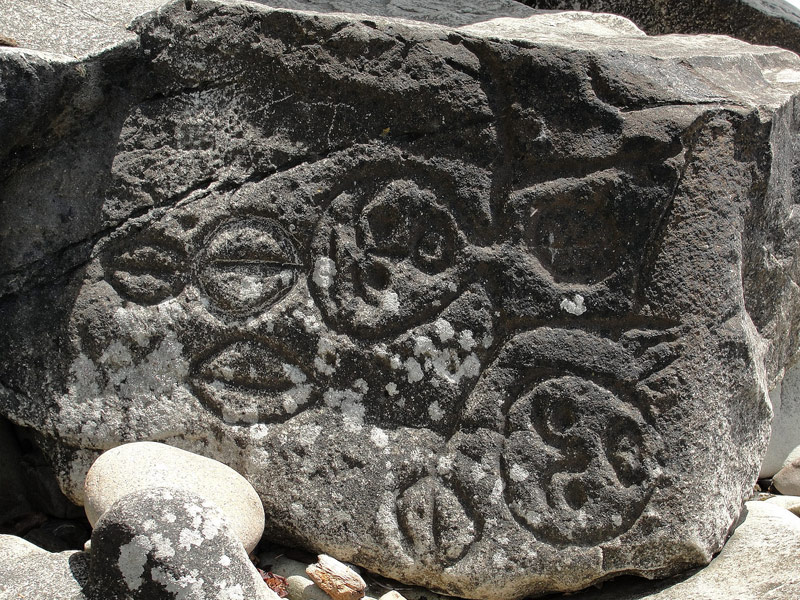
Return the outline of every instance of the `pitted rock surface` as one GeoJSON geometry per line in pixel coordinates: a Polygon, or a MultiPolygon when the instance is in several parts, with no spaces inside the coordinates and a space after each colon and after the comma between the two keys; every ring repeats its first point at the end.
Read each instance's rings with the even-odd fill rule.
{"type": "Polygon", "coordinates": [[[708,561],[720,548],[755,480],[769,429],[768,397],[798,348],[796,153],[800,59],[788,52],[710,36],[651,39],[622,18],[559,14],[446,27],[374,17],[304,13],[200,0],[174,3],[137,21],[138,47],[121,46],[79,63],[56,62],[15,49],[2,52],[2,94],[10,103],[2,124],[2,235],[0,406],[9,419],[38,430],[66,491],[80,502],[84,474],[100,451],[129,441],[155,440],[223,460],[251,481],[266,507],[266,534],[399,579],[464,597],[497,599],[581,588],[617,572],[662,577],[708,561]]]}
{"type": "Polygon", "coordinates": [[[215,505],[194,493],[168,488],[156,488],[134,492],[117,501],[100,519],[92,534],[91,554],[87,597],[91,600],[125,599],[158,600],[186,599],[197,600],[277,600],[277,595],[267,587],[250,561],[241,543],[228,525],[226,517],[215,505]]]}

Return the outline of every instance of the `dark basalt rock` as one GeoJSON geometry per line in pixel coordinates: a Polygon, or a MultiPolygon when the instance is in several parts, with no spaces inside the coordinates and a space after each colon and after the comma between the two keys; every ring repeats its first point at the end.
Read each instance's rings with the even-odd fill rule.
{"type": "Polygon", "coordinates": [[[136,21],[139,40],[78,62],[61,62],[13,49],[0,53],[0,96],[7,101],[0,136],[2,234],[0,408],[10,420],[37,429],[66,491],[79,502],[84,473],[99,451],[129,440],[158,440],[216,458],[241,471],[259,492],[267,513],[267,535],[370,568],[388,576],[466,597],[498,599],[576,589],[622,572],[660,578],[706,562],[720,549],[756,479],[769,428],[768,388],[776,383],[798,348],[797,94],[800,89],[800,59],[788,52],[710,36],[652,39],[620,17],[555,13],[454,28],[375,17],[315,14],[203,1],[173,3],[136,21]]]}

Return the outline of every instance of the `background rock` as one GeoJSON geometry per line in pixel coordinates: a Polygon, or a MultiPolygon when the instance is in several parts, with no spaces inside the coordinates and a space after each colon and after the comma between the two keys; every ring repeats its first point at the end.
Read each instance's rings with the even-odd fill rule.
{"type": "Polygon", "coordinates": [[[21,598],[45,598],[55,600],[84,600],[84,588],[88,575],[88,558],[84,553],[72,551],[52,554],[18,537],[0,534],[0,600],[17,600],[21,598]]]}
{"type": "Polygon", "coordinates": [[[708,33],[728,35],[756,44],[782,47],[800,53],[800,8],[782,0],[656,0],[648,2],[640,2],[636,0],[519,0],[530,6],[541,9],[572,10],[583,10],[618,14],[627,17],[650,35],[680,33],[685,34],[708,33]]]}
{"type": "Polygon", "coordinates": [[[252,482],[267,509],[267,535],[408,581],[462,596],[497,599],[580,588],[618,572],[662,577],[708,561],[719,550],[756,478],[768,435],[767,390],[775,386],[798,348],[796,172],[800,59],[788,52],[712,37],[650,39],[621,18],[553,14],[452,28],[373,17],[301,13],[202,1],[172,4],[136,22],[138,40],[75,63],[11,49],[0,52],[0,91],[9,109],[0,114],[1,217],[0,272],[0,408],[15,423],[36,428],[67,494],[81,502],[83,477],[99,452],[130,440],[157,440],[226,462],[252,482]]]}
{"type": "Polygon", "coordinates": [[[214,504],[224,513],[229,524],[248,552],[253,550],[261,538],[264,527],[264,512],[258,495],[246,479],[222,463],[163,444],[148,442],[140,442],[120,446],[104,453],[91,467],[85,481],[84,505],[89,522],[94,526],[98,520],[114,503],[133,492],[161,487],[169,487],[194,493],[214,504]]]}

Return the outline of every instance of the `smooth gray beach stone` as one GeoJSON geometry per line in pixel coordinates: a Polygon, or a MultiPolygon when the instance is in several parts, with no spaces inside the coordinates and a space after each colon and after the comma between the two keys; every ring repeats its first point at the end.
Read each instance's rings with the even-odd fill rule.
{"type": "Polygon", "coordinates": [[[92,534],[91,555],[87,596],[92,600],[276,600],[277,596],[262,580],[234,532],[229,528],[225,515],[211,502],[192,492],[170,488],[157,488],[133,492],[116,502],[99,520],[92,534]]]}
{"type": "Polygon", "coordinates": [[[772,417],[767,396],[798,349],[796,161],[800,59],[792,53],[713,36],[648,38],[622,17],[554,14],[480,22],[457,28],[371,16],[328,15],[204,1],[175,3],[136,21],[139,46],[120,46],[80,63],[64,63],[14,49],[0,52],[0,91],[8,109],[0,114],[0,260],[5,267],[0,276],[0,408],[13,421],[36,429],[67,493],[81,502],[83,477],[98,453],[126,441],[155,440],[218,459],[244,475],[258,491],[267,514],[266,534],[405,581],[463,597],[499,599],[578,589],[619,572],[660,578],[706,562],[720,549],[756,479],[772,417]]]}
{"type": "Polygon", "coordinates": [[[123,445],[105,452],[92,466],[87,475],[84,485],[84,505],[89,522],[94,526],[98,519],[118,500],[132,492],[160,487],[176,488],[198,494],[218,507],[225,515],[230,527],[241,541],[247,552],[251,552],[261,539],[264,527],[264,512],[259,497],[247,480],[227,466],[217,461],[166,445],[150,442],[138,442],[123,445]]]}

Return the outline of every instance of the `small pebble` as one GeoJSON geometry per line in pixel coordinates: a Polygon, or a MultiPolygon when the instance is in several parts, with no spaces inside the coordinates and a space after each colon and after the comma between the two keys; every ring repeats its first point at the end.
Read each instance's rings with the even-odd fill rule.
{"type": "Polygon", "coordinates": [[[363,579],[351,568],[339,561],[327,555],[318,555],[318,562],[308,566],[306,572],[317,585],[322,590],[335,600],[359,600],[365,596],[366,585],[363,579]]]}

